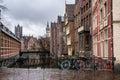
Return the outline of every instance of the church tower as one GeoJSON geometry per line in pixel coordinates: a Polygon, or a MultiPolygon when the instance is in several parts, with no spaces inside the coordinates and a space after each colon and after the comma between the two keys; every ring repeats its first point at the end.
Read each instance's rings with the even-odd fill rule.
{"type": "Polygon", "coordinates": [[[46,37],[50,37],[50,33],[49,22],[47,22],[46,33],[46,37]]]}

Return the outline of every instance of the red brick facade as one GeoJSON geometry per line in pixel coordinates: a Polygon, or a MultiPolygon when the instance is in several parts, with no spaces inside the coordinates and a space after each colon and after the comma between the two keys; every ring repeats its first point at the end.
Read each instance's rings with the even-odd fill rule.
{"type": "Polygon", "coordinates": [[[1,59],[7,59],[11,57],[13,57],[19,54],[21,47],[21,43],[18,39],[8,28],[5,27],[1,29],[0,38],[0,42],[1,40],[0,45],[0,55],[1,59]]]}
{"type": "MultiPolygon", "coordinates": [[[[111,43],[111,7],[110,0],[93,0],[92,3],[92,15],[93,13],[92,20],[92,31],[93,47],[93,54],[96,58],[97,59],[104,59],[104,62],[101,61],[101,64],[105,67],[102,69],[107,69],[107,64],[105,63],[111,63],[111,60],[108,59],[111,59],[112,55],[111,46],[112,48],[111,43]]],[[[95,62],[97,63],[100,62],[96,60],[95,62]]]]}
{"type": "Polygon", "coordinates": [[[92,23],[91,19],[92,21],[91,14],[92,13],[91,10],[92,10],[91,7],[91,0],[81,0],[79,1],[81,5],[80,8],[81,17],[80,15],[81,19],[80,20],[81,24],[79,28],[78,27],[79,39],[79,55],[81,56],[88,57],[92,56],[90,55],[91,51],[91,42],[92,44],[90,31],[91,29],[91,21],[92,23]]]}

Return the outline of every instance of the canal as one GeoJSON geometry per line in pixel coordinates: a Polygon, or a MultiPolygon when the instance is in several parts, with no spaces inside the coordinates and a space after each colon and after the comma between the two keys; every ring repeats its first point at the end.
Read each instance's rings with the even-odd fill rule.
{"type": "Polygon", "coordinates": [[[77,70],[79,71],[73,70],[68,70],[52,69],[46,69],[48,68],[44,69],[39,68],[33,69],[32,68],[30,69],[13,68],[1,68],[0,71],[0,80],[120,80],[120,75],[118,74],[116,74],[116,75],[111,72],[101,71],[95,71],[97,72],[89,71],[83,71],[77,70]]]}
{"type": "Polygon", "coordinates": [[[98,71],[88,70],[74,69],[64,70],[60,69],[57,62],[58,60],[55,58],[52,59],[47,55],[43,53],[42,54],[40,53],[31,53],[27,54],[23,54],[18,58],[20,59],[14,60],[16,61],[12,64],[6,67],[4,66],[0,68],[0,80],[120,80],[120,73],[114,73],[110,71],[98,71]]]}

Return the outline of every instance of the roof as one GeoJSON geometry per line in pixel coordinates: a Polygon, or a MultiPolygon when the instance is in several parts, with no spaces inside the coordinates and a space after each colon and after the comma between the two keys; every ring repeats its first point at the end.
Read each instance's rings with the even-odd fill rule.
{"type": "Polygon", "coordinates": [[[68,17],[68,20],[74,20],[74,4],[66,4],[66,13],[68,17]]]}

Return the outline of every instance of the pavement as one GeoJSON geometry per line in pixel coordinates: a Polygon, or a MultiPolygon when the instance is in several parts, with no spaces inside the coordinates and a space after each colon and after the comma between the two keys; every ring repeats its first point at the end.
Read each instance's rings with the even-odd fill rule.
{"type": "Polygon", "coordinates": [[[33,68],[29,69],[13,68],[0,68],[0,80],[116,80],[120,80],[120,78],[116,79],[114,79],[114,77],[112,72],[107,72],[101,71],[99,72],[95,71],[97,72],[89,71],[84,71],[68,70],[52,69],[43,69],[39,68],[31,69],[33,68]]]}

